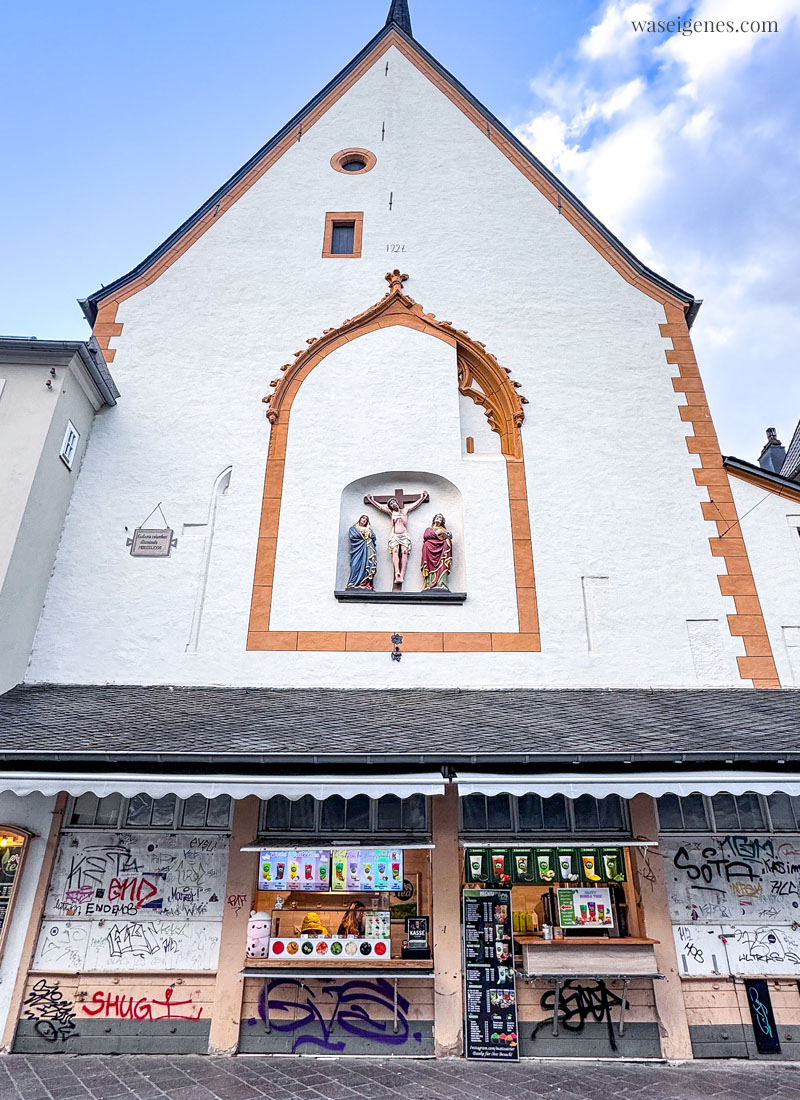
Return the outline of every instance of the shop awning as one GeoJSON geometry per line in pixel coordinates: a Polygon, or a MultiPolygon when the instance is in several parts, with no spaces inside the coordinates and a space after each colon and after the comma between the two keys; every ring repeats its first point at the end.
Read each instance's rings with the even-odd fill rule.
{"type": "Polygon", "coordinates": [[[695,792],[708,795],[725,792],[736,795],[751,792],[768,795],[777,792],[800,796],[800,776],[783,773],[759,773],[748,776],[746,772],[692,772],[671,773],[667,772],[632,775],[628,773],[578,774],[574,773],[503,776],[496,774],[472,774],[457,778],[459,793],[463,796],[475,793],[494,795],[504,793],[519,795],[534,793],[546,798],[559,793],[571,799],[588,794],[600,799],[614,793],[628,800],[639,793],[657,797],[669,793],[684,797],[695,792]]]}
{"type": "Polygon", "coordinates": [[[20,772],[16,773],[0,772],[0,791],[9,792],[22,796],[34,793],[53,795],[63,792],[75,797],[90,792],[100,797],[116,794],[129,798],[142,793],[157,799],[171,793],[185,799],[196,793],[210,799],[223,794],[238,799],[255,795],[263,800],[279,794],[293,801],[309,794],[320,801],[334,794],[347,798],[362,794],[375,798],[394,793],[402,798],[415,794],[434,796],[444,794],[445,782],[440,773],[371,774],[362,778],[352,774],[342,777],[334,776],[284,777],[277,775],[186,775],[171,777],[149,774],[121,774],[115,775],[20,772]]]}

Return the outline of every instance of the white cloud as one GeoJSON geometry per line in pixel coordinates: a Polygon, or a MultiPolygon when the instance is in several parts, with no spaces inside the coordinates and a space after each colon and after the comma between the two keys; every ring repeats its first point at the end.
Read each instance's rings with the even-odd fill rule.
{"type": "Polygon", "coordinates": [[[651,4],[614,2],[605,4],[587,33],[576,42],[572,55],[558,59],[547,73],[535,74],[530,85],[540,103],[517,133],[645,263],[706,300],[693,333],[723,448],[751,459],[756,454],[765,425],[786,416],[784,434],[789,435],[800,413],[800,373],[794,370],[800,326],[796,296],[791,289],[799,284],[797,239],[800,234],[800,150],[800,91],[793,75],[800,43],[800,0],[702,0],[678,10],[679,0],[656,0],[651,4]],[[665,19],[679,15],[702,20],[778,20],[779,33],[696,32],[690,35],[633,34],[630,19],[665,19]]]}
{"type": "Polygon", "coordinates": [[[632,20],[651,20],[654,14],[652,5],[648,3],[638,3],[628,4],[617,2],[608,5],[600,22],[592,27],[587,35],[579,43],[580,52],[592,61],[611,56],[618,56],[620,52],[631,49],[637,45],[637,37],[632,26],[632,20]]]}

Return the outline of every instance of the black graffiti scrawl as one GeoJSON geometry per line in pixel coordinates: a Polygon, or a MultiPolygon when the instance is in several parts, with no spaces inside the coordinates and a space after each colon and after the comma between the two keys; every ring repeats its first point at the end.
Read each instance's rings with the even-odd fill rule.
{"type": "MultiPolygon", "coordinates": [[[[588,1020],[600,1023],[606,1021],[609,1043],[613,1052],[618,1049],[611,1014],[612,1007],[622,1007],[622,998],[608,988],[601,978],[587,985],[573,979],[565,981],[559,989],[558,1022],[567,1031],[582,1032],[588,1020]]],[[[538,1031],[550,1024],[555,1005],[555,990],[546,990],[540,1000],[540,1005],[548,1014],[548,1018],[540,1021],[534,1026],[531,1037],[535,1039],[538,1031]]]]}
{"type": "Polygon", "coordinates": [[[77,1037],[74,1003],[62,993],[57,982],[50,983],[43,978],[37,981],[29,991],[23,1005],[22,1018],[33,1021],[35,1030],[38,1036],[48,1043],[64,1042],[73,1037],[77,1037]]]}

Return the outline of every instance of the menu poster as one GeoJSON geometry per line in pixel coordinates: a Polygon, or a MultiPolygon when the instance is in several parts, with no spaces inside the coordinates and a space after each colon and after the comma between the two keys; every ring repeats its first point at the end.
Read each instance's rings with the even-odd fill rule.
{"type": "Polygon", "coordinates": [[[259,889],[264,890],[325,891],[330,890],[330,850],[284,850],[276,851],[262,850],[260,854],[259,889]]]}
{"type": "Polygon", "coordinates": [[[379,891],[384,892],[401,889],[403,882],[403,850],[369,849],[354,849],[344,852],[334,851],[334,885],[333,889],[363,892],[379,891]],[[340,856],[344,855],[345,884],[342,888],[339,873],[340,856]]]}
{"type": "Polygon", "coordinates": [[[580,888],[570,889],[558,888],[558,904],[559,922],[562,928],[576,927],[609,929],[614,927],[614,923],[609,890],[602,888],[580,888]]]}
{"type": "Polygon", "coordinates": [[[513,962],[511,891],[502,889],[463,890],[464,975],[465,991],[465,1054],[467,1058],[490,1060],[519,1061],[515,974],[513,962]]]}

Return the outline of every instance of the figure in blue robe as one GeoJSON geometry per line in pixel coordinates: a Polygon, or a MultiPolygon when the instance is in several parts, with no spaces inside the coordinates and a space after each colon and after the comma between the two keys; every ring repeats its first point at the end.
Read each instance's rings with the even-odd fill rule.
{"type": "Polygon", "coordinates": [[[357,523],[349,528],[350,552],[350,574],[346,589],[357,589],[374,590],[374,579],[377,569],[376,536],[371,529],[368,515],[362,515],[357,523]]]}

